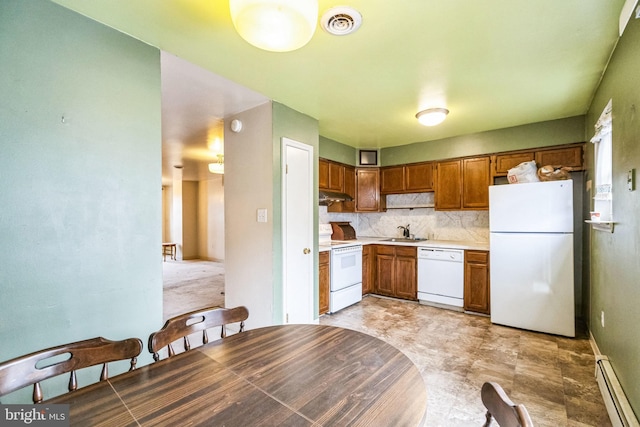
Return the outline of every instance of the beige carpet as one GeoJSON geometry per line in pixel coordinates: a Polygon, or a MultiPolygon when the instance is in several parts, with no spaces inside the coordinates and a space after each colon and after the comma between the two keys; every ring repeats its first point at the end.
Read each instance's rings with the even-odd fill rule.
{"type": "Polygon", "coordinates": [[[183,261],[172,261],[168,260],[163,263],[163,320],[183,313],[211,306],[224,306],[224,264],[219,262],[195,260],[183,261]]]}

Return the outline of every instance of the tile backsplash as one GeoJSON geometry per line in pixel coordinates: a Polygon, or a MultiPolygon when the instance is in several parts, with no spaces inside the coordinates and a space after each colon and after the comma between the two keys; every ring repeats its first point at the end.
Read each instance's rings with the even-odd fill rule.
{"type": "Polygon", "coordinates": [[[489,211],[437,211],[433,210],[434,198],[434,193],[415,193],[417,194],[387,195],[387,212],[379,213],[329,213],[326,206],[319,206],[319,223],[327,223],[333,221],[349,221],[359,237],[402,237],[402,231],[396,227],[410,225],[410,233],[418,237],[434,240],[443,240],[489,242],[489,211]],[[415,208],[402,208],[411,206],[415,208]]]}

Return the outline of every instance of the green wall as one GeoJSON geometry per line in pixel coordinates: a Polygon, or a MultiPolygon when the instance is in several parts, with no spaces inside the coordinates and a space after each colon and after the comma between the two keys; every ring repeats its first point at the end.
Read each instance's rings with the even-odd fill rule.
{"type": "MultiPolygon", "coordinates": [[[[602,353],[608,356],[636,415],[640,415],[640,325],[640,222],[637,217],[640,212],[640,192],[637,186],[635,191],[628,191],[626,178],[628,169],[636,169],[636,179],[640,163],[640,123],[637,110],[640,106],[639,72],[640,68],[640,20],[632,18],[617,46],[587,116],[586,125],[588,138],[594,134],[594,125],[608,101],[612,99],[613,179],[613,218],[616,222],[614,233],[591,231],[591,316],[590,329],[602,353]],[[601,311],[605,311],[605,328],[600,325],[601,311]]],[[[590,167],[588,179],[592,179],[594,170],[590,167]]],[[[589,154],[592,159],[592,147],[588,147],[589,154]]]]}
{"type": "MultiPolygon", "coordinates": [[[[283,294],[282,282],[283,275],[282,266],[283,260],[282,224],[282,178],[281,174],[282,148],[282,138],[285,137],[312,146],[314,151],[314,164],[318,165],[319,141],[319,125],[316,119],[296,111],[280,103],[273,102],[273,174],[274,178],[273,221],[274,228],[273,239],[273,281],[274,285],[273,306],[274,324],[281,324],[283,313],[283,294]]],[[[315,318],[318,318],[318,270],[317,266],[318,252],[317,233],[313,233],[316,239],[314,243],[314,257],[316,261],[314,265],[314,308],[315,318]]],[[[316,167],[313,173],[314,190],[313,205],[314,222],[313,224],[314,230],[318,230],[318,210],[314,207],[318,207],[318,172],[316,167]]]]}
{"type": "MultiPolygon", "coordinates": [[[[144,342],[150,333],[162,326],[161,209],[161,162],[160,67],[158,50],[50,2],[34,0],[0,2],[0,155],[1,186],[0,193],[0,361],[48,347],[97,336],[114,339],[139,336],[144,342]]],[[[139,363],[151,362],[145,349],[139,363]]]]}
{"type": "Polygon", "coordinates": [[[355,166],[357,163],[357,151],[354,147],[348,146],[322,136],[320,137],[319,157],[355,166]]]}
{"type": "Polygon", "coordinates": [[[383,148],[380,153],[380,161],[382,166],[410,163],[468,156],[507,151],[539,147],[544,147],[585,141],[584,128],[584,115],[569,118],[543,122],[459,136],[433,141],[414,143],[397,147],[383,148]]]}

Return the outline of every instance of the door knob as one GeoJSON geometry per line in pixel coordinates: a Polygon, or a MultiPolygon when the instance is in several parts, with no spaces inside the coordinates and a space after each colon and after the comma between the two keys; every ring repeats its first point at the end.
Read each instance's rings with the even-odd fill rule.
{"type": "Polygon", "coordinates": [[[304,248],[303,252],[304,254],[308,254],[312,251],[308,248],[304,248]]]}

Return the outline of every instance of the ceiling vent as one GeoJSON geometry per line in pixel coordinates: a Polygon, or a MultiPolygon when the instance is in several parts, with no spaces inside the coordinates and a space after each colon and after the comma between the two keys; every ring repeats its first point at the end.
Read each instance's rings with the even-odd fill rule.
{"type": "Polygon", "coordinates": [[[327,32],[331,34],[340,36],[347,35],[356,31],[362,25],[362,17],[359,12],[349,7],[335,7],[326,11],[321,18],[321,24],[323,29],[327,32]]]}

